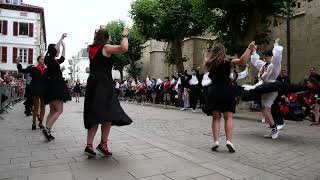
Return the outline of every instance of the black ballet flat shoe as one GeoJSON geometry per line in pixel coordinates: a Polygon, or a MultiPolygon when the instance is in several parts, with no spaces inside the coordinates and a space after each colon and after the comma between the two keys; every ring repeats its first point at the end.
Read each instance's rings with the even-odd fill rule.
{"type": "Polygon", "coordinates": [[[101,144],[100,143],[96,149],[103,155],[106,156],[110,156],[113,154],[110,152],[109,151],[107,148],[105,149],[104,149],[101,144]]]}
{"type": "Polygon", "coordinates": [[[49,133],[49,135],[50,141],[54,141],[55,139],[54,135],[53,137],[51,133],[49,133]]]}
{"type": "Polygon", "coordinates": [[[46,129],[43,129],[42,132],[43,135],[48,142],[52,141],[51,140],[51,136],[50,138],[51,133],[50,135],[46,129]]]}
{"type": "Polygon", "coordinates": [[[38,127],[41,129],[45,129],[45,128],[42,123],[43,122],[39,122],[38,127]]]}
{"type": "Polygon", "coordinates": [[[32,130],[36,130],[36,124],[32,124],[32,130]]]}
{"type": "Polygon", "coordinates": [[[90,156],[88,157],[92,157],[96,156],[96,154],[91,148],[87,147],[86,147],[84,151],[85,155],[90,156]]]}

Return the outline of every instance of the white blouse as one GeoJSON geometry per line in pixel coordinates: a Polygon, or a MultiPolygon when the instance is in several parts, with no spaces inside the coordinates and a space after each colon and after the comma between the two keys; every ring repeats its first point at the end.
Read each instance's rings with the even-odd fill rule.
{"type": "Polygon", "coordinates": [[[209,72],[208,72],[203,75],[202,84],[203,88],[204,87],[208,86],[212,84],[212,81],[209,77],[209,72]]]}
{"type": "Polygon", "coordinates": [[[283,47],[281,46],[277,43],[274,44],[273,52],[273,56],[271,62],[267,67],[265,71],[263,73],[264,64],[265,66],[266,62],[262,61],[257,53],[255,51],[251,56],[251,62],[254,67],[258,70],[260,75],[259,80],[263,82],[264,83],[275,82],[277,78],[280,74],[281,70],[281,65],[282,57],[283,47]],[[260,73],[263,72],[262,74],[260,73]]]}
{"type": "Polygon", "coordinates": [[[192,75],[192,77],[189,82],[190,85],[197,85],[199,82],[199,80],[198,80],[196,75],[192,75]]]}

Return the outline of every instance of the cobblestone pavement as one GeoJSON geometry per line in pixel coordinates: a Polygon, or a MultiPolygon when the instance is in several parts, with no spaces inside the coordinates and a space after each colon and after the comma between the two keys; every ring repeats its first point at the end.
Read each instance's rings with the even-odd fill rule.
{"type": "MultiPolygon", "coordinates": [[[[230,179],[311,179],[320,179],[320,127],[311,127],[308,122],[294,122],[288,121],[278,140],[264,139],[263,135],[269,131],[266,124],[253,120],[245,120],[246,114],[241,113],[235,120],[234,142],[237,152],[233,154],[228,153],[226,149],[223,128],[221,132],[221,145],[218,152],[211,152],[212,140],[210,127],[211,119],[203,114],[189,111],[180,111],[155,107],[122,103],[124,109],[131,116],[134,121],[132,125],[125,127],[116,127],[112,128],[110,139],[110,148],[114,155],[107,158],[98,156],[89,160],[83,153],[86,137],[86,132],[83,126],[82,113],[83,103],[70,102],[65,104],[64,113],[53,128],[56,138],[55,142],[45,143],[39,130],[31,131],[31,118],[23,115],[23,104],[18,104],[7,114],[1,116],[5,119],[0,121],[0,179],[25,180],[55,179],[68,180],[127,180],[131,179],[148,180],[182,180],[186,179],[197,180],[230,179]]],[[[99,132],[95,141],[95,145],[99,144],[99,132]]]]}

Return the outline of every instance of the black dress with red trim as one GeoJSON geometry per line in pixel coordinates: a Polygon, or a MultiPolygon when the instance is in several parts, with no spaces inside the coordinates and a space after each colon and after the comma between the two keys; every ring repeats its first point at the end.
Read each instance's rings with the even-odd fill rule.
{"type": "Polygon", "coordinates": [[[65,58],[62,56],[58,59],[52,59],[49,57],[45,57],[45,63],[47,67],[47,71],[46,88],[47,88],[45,96],[45,103],[47,104],[55,100],[59,100],[64,102],[69,101],[71,100],[71,96],[65,80],[62,75],[62,70],[61,72],[60,64],[64,62],[65,58]]]}
{"type": "Polygon", "coordinates": [[[102,52],[104,45],[92,45],[89,47],[90,69],[90,74],[87,81],[85,97],[84,106],[84,125],[86,129],[92,128],[92,127],[109,122],[113,125],[120,126],[128,125],[132,123],[131,118],[126,114],[122,108],[116,95],[116,91],[114,82],[112,76],[112,70],[113,64],[111,58],[105,57],[102,52]]]}
{"type": "Polygon", "coordinates": [[[46,68],[44,65],[30,66],[27,68],[23,69],[21,64],[18,64],[17,67],[18,71],[22,73],[29,73],[32,78],[30,85],[32,94],[33,97],[38,96],[42,97],[45,95],[46,89],[46,68]]]}

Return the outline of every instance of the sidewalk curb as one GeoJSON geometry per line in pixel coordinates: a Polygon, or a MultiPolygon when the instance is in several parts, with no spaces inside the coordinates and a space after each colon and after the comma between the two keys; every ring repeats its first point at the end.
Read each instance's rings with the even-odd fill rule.
{"type": "MultiPolygon", "coordinates": [[[[254,117],[249,115],[250,116],[243,114],[246,112],[244,111],[240,112],[242,113],[235,113],[233,116],[234,118],[244,120],[256,121],[259,122],[261,118],[257,116],[258,117],[254,117]]],[[[143,105],[139,104],[136,103],[131,101],[128,102],[126,101],[121,100],[119,101],[127,104],[139,105],[144,106],[146,106],[160,108],[164,108],[164,105],[160,104],[155,104],[147,103],[143,105]]],[[[169,105],[167,109],[178,110],[180,110],[180,107],[170,106],[169,105]]],[[[204,114],[201,109],[201,111],[197,111],[196,113],[200,114],[204,114]]]]}

